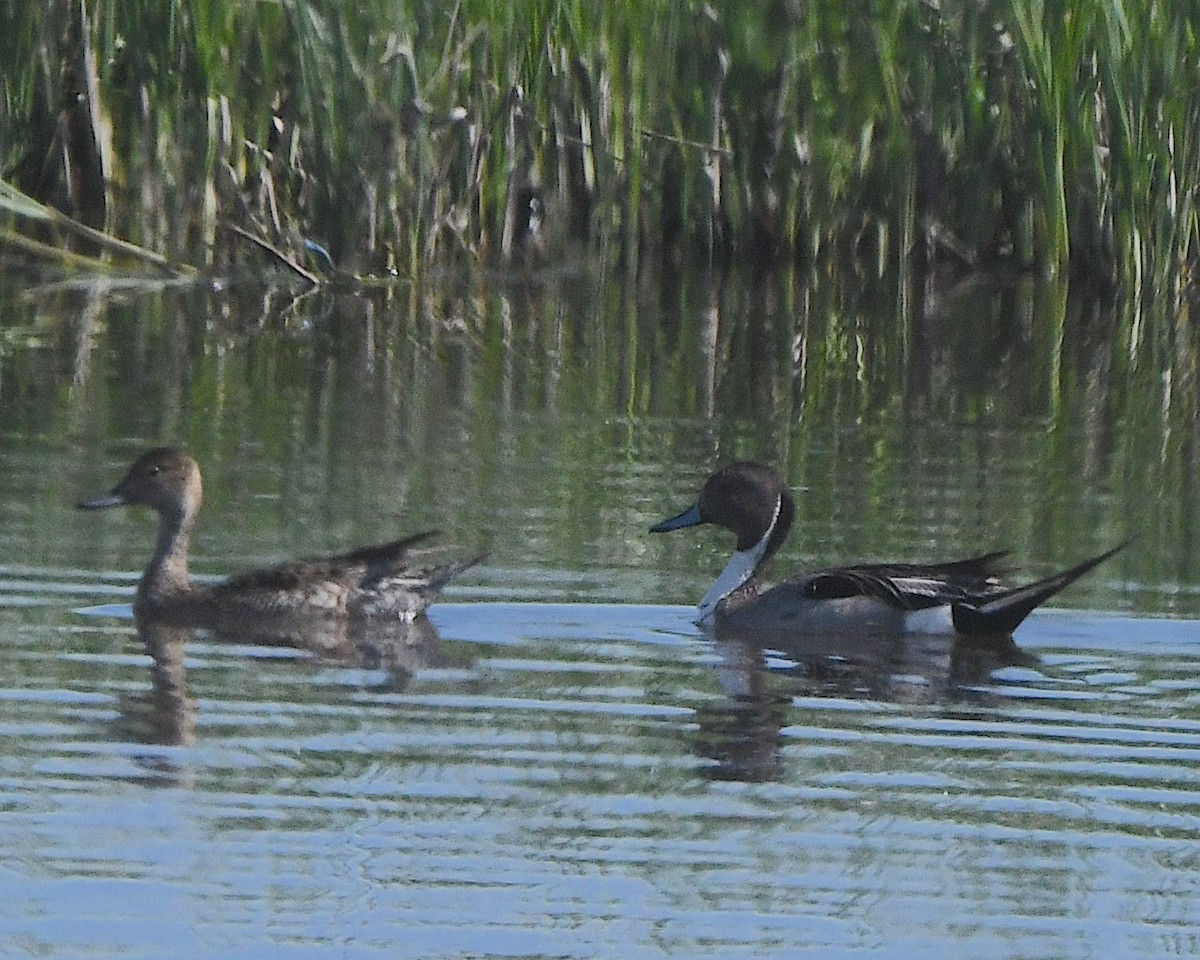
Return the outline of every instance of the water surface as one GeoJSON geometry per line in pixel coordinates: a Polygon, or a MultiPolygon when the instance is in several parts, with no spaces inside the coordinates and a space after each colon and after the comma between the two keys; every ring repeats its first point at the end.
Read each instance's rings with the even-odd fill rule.
{"type": "Polygon", "coordinates": [[[1027,286],[974,293],[920,325],[879,298],[798,284],[700,280],[636,289],[590,273],[531,285],[453,284],[380,296],[268,302],[258,293],[7,286],[0,307],[0,759],[0,954],[22,956],[728,957],[732,956],[1141,957],[1200,953],[1200,638],[1193,511],[1195,405],[1175,367],[1148,373],[1096,331],[1114,319],[1085,306],[1062,310],[1058,328],[1033,322],[1059,295],[1027,286]],[[825,638],[764,649],[707,638],[691,622],[692,609],[730,546],[716,530],[650,537],[648,525],[686,505],[711,464],[738,455],[780,463],[799,496],[798,529],[779,566],[871,558],[929,557],[1003,546],[1034,577],[1133,535],[1140,539],[1022,627],[1013,646],[952,644],[934,637],[851,645],[825,638]],[[488,562],[460,579],[424,628],[284,647],[253,637],[136,628],[127,607],[153,531],[136,513],[77,514],[69,505],[110,486],[136,450],[161,441],[188,445],[204,464],[208,490],[193,565],[207,575],[435,526],[463,550],[490,549],[488,562]]]}

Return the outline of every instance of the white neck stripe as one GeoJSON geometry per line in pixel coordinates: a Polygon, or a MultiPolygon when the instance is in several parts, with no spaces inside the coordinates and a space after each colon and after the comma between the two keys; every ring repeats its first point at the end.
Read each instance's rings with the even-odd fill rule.
{"type": "Polygon", "coordinates": [[[717,607],[722,600],[750,579],[761,562],[779,519],[782,505],[782,496],[778,496],[771,522],[763,536],[754,546],[742,551],[735,551],[724,570],[709,589],[699,606],[700,616],[697,623],[709,623],[714,619],[717,607]]]}

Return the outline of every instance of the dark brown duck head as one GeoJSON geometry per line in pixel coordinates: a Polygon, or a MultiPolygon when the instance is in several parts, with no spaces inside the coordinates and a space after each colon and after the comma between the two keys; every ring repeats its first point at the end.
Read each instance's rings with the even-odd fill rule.
{"type": "Polygon", "coordinates": [[[665,532],[702,524],[712,524],[730,530],[737,538],[736,551],[743,552],[761,545],[758,563],[763,565],[784,541],[793,523],[795,508],[792,496],[778,473],[767,465],[749,461],[738,461],[716,471],[707,479],[695,504],[675,517],[663,521],[651,528],[651,532],[665,532]]]}
{"type": "Polygon", "coordinates": [[[109,493],[80,503],[78,509],[99,509],[111,507],[140,505],[150,507],[162,517],[175,518],[196,517],[202,501],[202,481],[200,469],[195,460],[183,451],[171,448],[155,448],[144,453],[131,465],[122,479],[109,493]]]}
{"type": "Polygon", "coordinates": [[[714,615],[721,600],[759,574],[787,537],[795,517],[795,503],[786,485],[776,471],[767,465],[749,461],[737,461],[716,471],[707,480],[697,501],[683,512],[652,527],[650,532],[667,532],[703,524],[712,524],[730,530],[737,538],[736,549],[726,568],[700,604],[701,620],[707,620],[714,615]]]}
{"type": "Polygon", "coordinates": [[[90,510],[121,506],[147,506],[159,515],[159,528],[155,553],[138,587],[137,599],[140,604],[147,599],[166,600],[195,593],[188,571],[187,559],[191,533],[202,502],[202,482],[200,469],[195,460],[183,451],[171,448],[154,448],[141,455],[130,467],[122,479],[109,493],[80,503],[77,508],[90,510]]]}

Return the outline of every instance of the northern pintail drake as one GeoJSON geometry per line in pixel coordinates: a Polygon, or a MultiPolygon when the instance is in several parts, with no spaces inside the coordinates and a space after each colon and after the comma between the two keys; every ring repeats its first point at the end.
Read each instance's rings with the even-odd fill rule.
{"type": "Polygon", "coordinates": [[[121,481],[108,493],[77,505],[88,510],[130,505],[148,506],[158,514],[158,532],[155,551],[137,587],[134,608],[139,613],[181,617],[201,622],[218,617],[304,616],[309,615],[352,617],[392,616],[408,621],[422,615],[452,577],[483,559],[482,555],[439,565],[413,548],[435,535],[432,531],[330,557],[300,560],[237,575],[213,586],[193,583],[188,570],[189,545],[202,500],[202,474],[194,458],[178,449],[160,448],[147,451],[132,464],[121,481]]]}
{"type": "Polygon", "coordinates": [[[803,574],[765,590],[757,578],[785,539],[794,521],[795,505],[789,490],[772,467],[741,460],[718,470],[707,479],[697,502],[681,513],[652,527],[650,532],[665,532],[708,523],[730,530],[737,538],[734,556],[700,603],[697,623],[709,627],[803,633],[880,634],[912,633],[1005,636],[1011,634],[1035,608],[1120,549],[1124,544],[1048,578],[1017,587],[1004,587],[999,581],[1003,551],[948,562],[924,564],[890,563],[837,567],[803,574]]]}

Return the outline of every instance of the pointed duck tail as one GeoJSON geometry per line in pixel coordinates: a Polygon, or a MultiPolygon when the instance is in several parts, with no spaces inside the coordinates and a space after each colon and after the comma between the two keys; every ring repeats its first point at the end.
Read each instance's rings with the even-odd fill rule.
{"type": "Polygon", "coordinates": [[[442,564],[428,561],[434,556],[444,553],[447,548],[438,548],[428,551],[412,551],[413,547],[437,535],[437,530],[426,531],[386,544],[358,549],[339,558],[345,561],[366,564],[368,568],[363,578],[363,585],[373,587],[392,579],[407,581],[408,588],[417,590],[425,599],[423,609],[439,594],[449,581],[465,570],[484,561],[488,556],[486,552],[464,559],[442,564]]]}
{"type": "Polygon", "coordinates": [[[488,553],[481,553],[472,557],[435,568],[431,572],[428,589],[434,595],[440,593],[447,583],[463,571],[480,563],[487,559],[488,553]]]}
{"type": "Polygon", "coordinates": [[[338,562],[355,563],[362,563],[372,567],[386,567],[407,561],[410,549],[438,535],[439,530],[427,530],[392,542],[359,548],[331,559],[338,562]]]}
{"type": "Polygon", "coordinates": [[[1032,611],[1079,578],[1124,548],[1131,541],[1127,540],[1113,548],[1062,572],[1036,582],[1002,591],[976,602],[955,604],[952,609],[953,625],[958,634],[973,635],[1007,635],[1012,633],[1032,611]]]}

